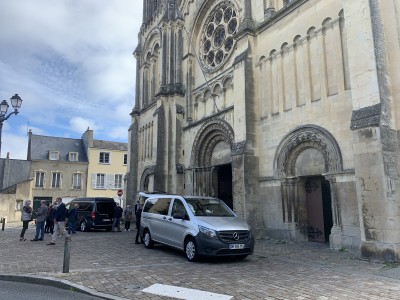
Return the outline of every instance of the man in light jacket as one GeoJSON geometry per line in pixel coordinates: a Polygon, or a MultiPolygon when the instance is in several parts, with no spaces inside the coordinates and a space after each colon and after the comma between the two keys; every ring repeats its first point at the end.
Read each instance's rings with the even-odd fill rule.
{"type": "Polygon", "coordinates": [[[45,199],[40,201],[41,206],[35,211],[34,215],[36,218],[36,233],[35,238],[30,241],[43,241],[44,239],[44,229],[45,221],[47,217],[47,210],[48,210],[45,199]],[[40,233],[40,237],[39,239],[39,235],[40,233]]]}

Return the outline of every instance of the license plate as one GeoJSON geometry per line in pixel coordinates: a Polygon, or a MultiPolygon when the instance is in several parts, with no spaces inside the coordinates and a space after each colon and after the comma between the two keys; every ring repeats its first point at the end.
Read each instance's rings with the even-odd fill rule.
{"type": "Polygon", "coordinates": [[[242,249],[244,248],[244,244],[229,244],[229,249],[242,249]]]}
{"type": "Polygon", "coordinates": [[[103,219],[104,222],[111,221],[111,219],[103,219]]]}

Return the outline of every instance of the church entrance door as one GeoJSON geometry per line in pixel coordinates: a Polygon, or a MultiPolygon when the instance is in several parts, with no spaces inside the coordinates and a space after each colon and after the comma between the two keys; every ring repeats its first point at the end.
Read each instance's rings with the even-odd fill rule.
{"type": "Polygon", "coordinates": [[[329,241],[329,236],[333,225],[331,205],[330,186],[328,181],[326,181],[324,177],[320,176],[316,177],[308,177],[305,185],[306,193],[308,228],[308,240],[310,241],[324,243],[329,241]]]}
{"type": "Polygon", "coordinates": [[[228,165],[224,165],[217,167],[217,175],[218,189],[217,197],[220,199],[232,209],[233,209],[233,202],[232,181],[232,168],[231,164],[226,164],[228,165]]]}

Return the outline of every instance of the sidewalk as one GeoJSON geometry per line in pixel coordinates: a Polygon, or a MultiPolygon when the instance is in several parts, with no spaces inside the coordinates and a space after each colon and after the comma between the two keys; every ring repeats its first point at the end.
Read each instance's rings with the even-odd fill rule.
{"type": "Polygon", "coordinates": [[[26,234],[27,241],[19,242],[19,234],[22,226],[17,224],[7,224],[5,232],[0,232],[0,274],[50,278],[66,284],[73,284],[75,288],[81,288],[103,298],[116,299],[135,299],[156,300],[172,298],[147,293],[142,290],[156,284],[161,284],[212,292],[231,296],[235,299],[366,299],[400,299],[400,270],[398,265],[364,261],[355,253],[331,251],[326,244],[308,243],[288,243],[269,240],[257,241],[255,254],[242,261],[216,259],[202,261],[198,263],[189,263],[182,253],[159,245],[153,249],[145,249],[143,245],[134,245],[135,231],[117,233],[100,231],[80,232],[72,236],[70,273],[62,274],[64,246],[64,238],[58,238],[56,246],[46,246],[51,236],[45,235],[45,242],[29,242],[34,235],[34,226],[31,225],[26,234]]]}

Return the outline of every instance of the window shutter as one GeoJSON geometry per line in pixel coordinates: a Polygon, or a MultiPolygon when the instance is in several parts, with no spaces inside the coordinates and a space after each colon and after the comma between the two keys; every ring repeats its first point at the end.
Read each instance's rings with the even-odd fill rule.
{"type": "Polygon", "coordinates": [[[107,174],[106,177],[107,178],[105,187],[109,189],[113,189],[114,187],[114,174],[107,174]]]}
{"type": "Polygon", "coordinates": [[[91,175],[92,181],[91,187],[94,188],[96,188],[97,176],[97,174],[96,173],[92,173],[91,175]]]}

